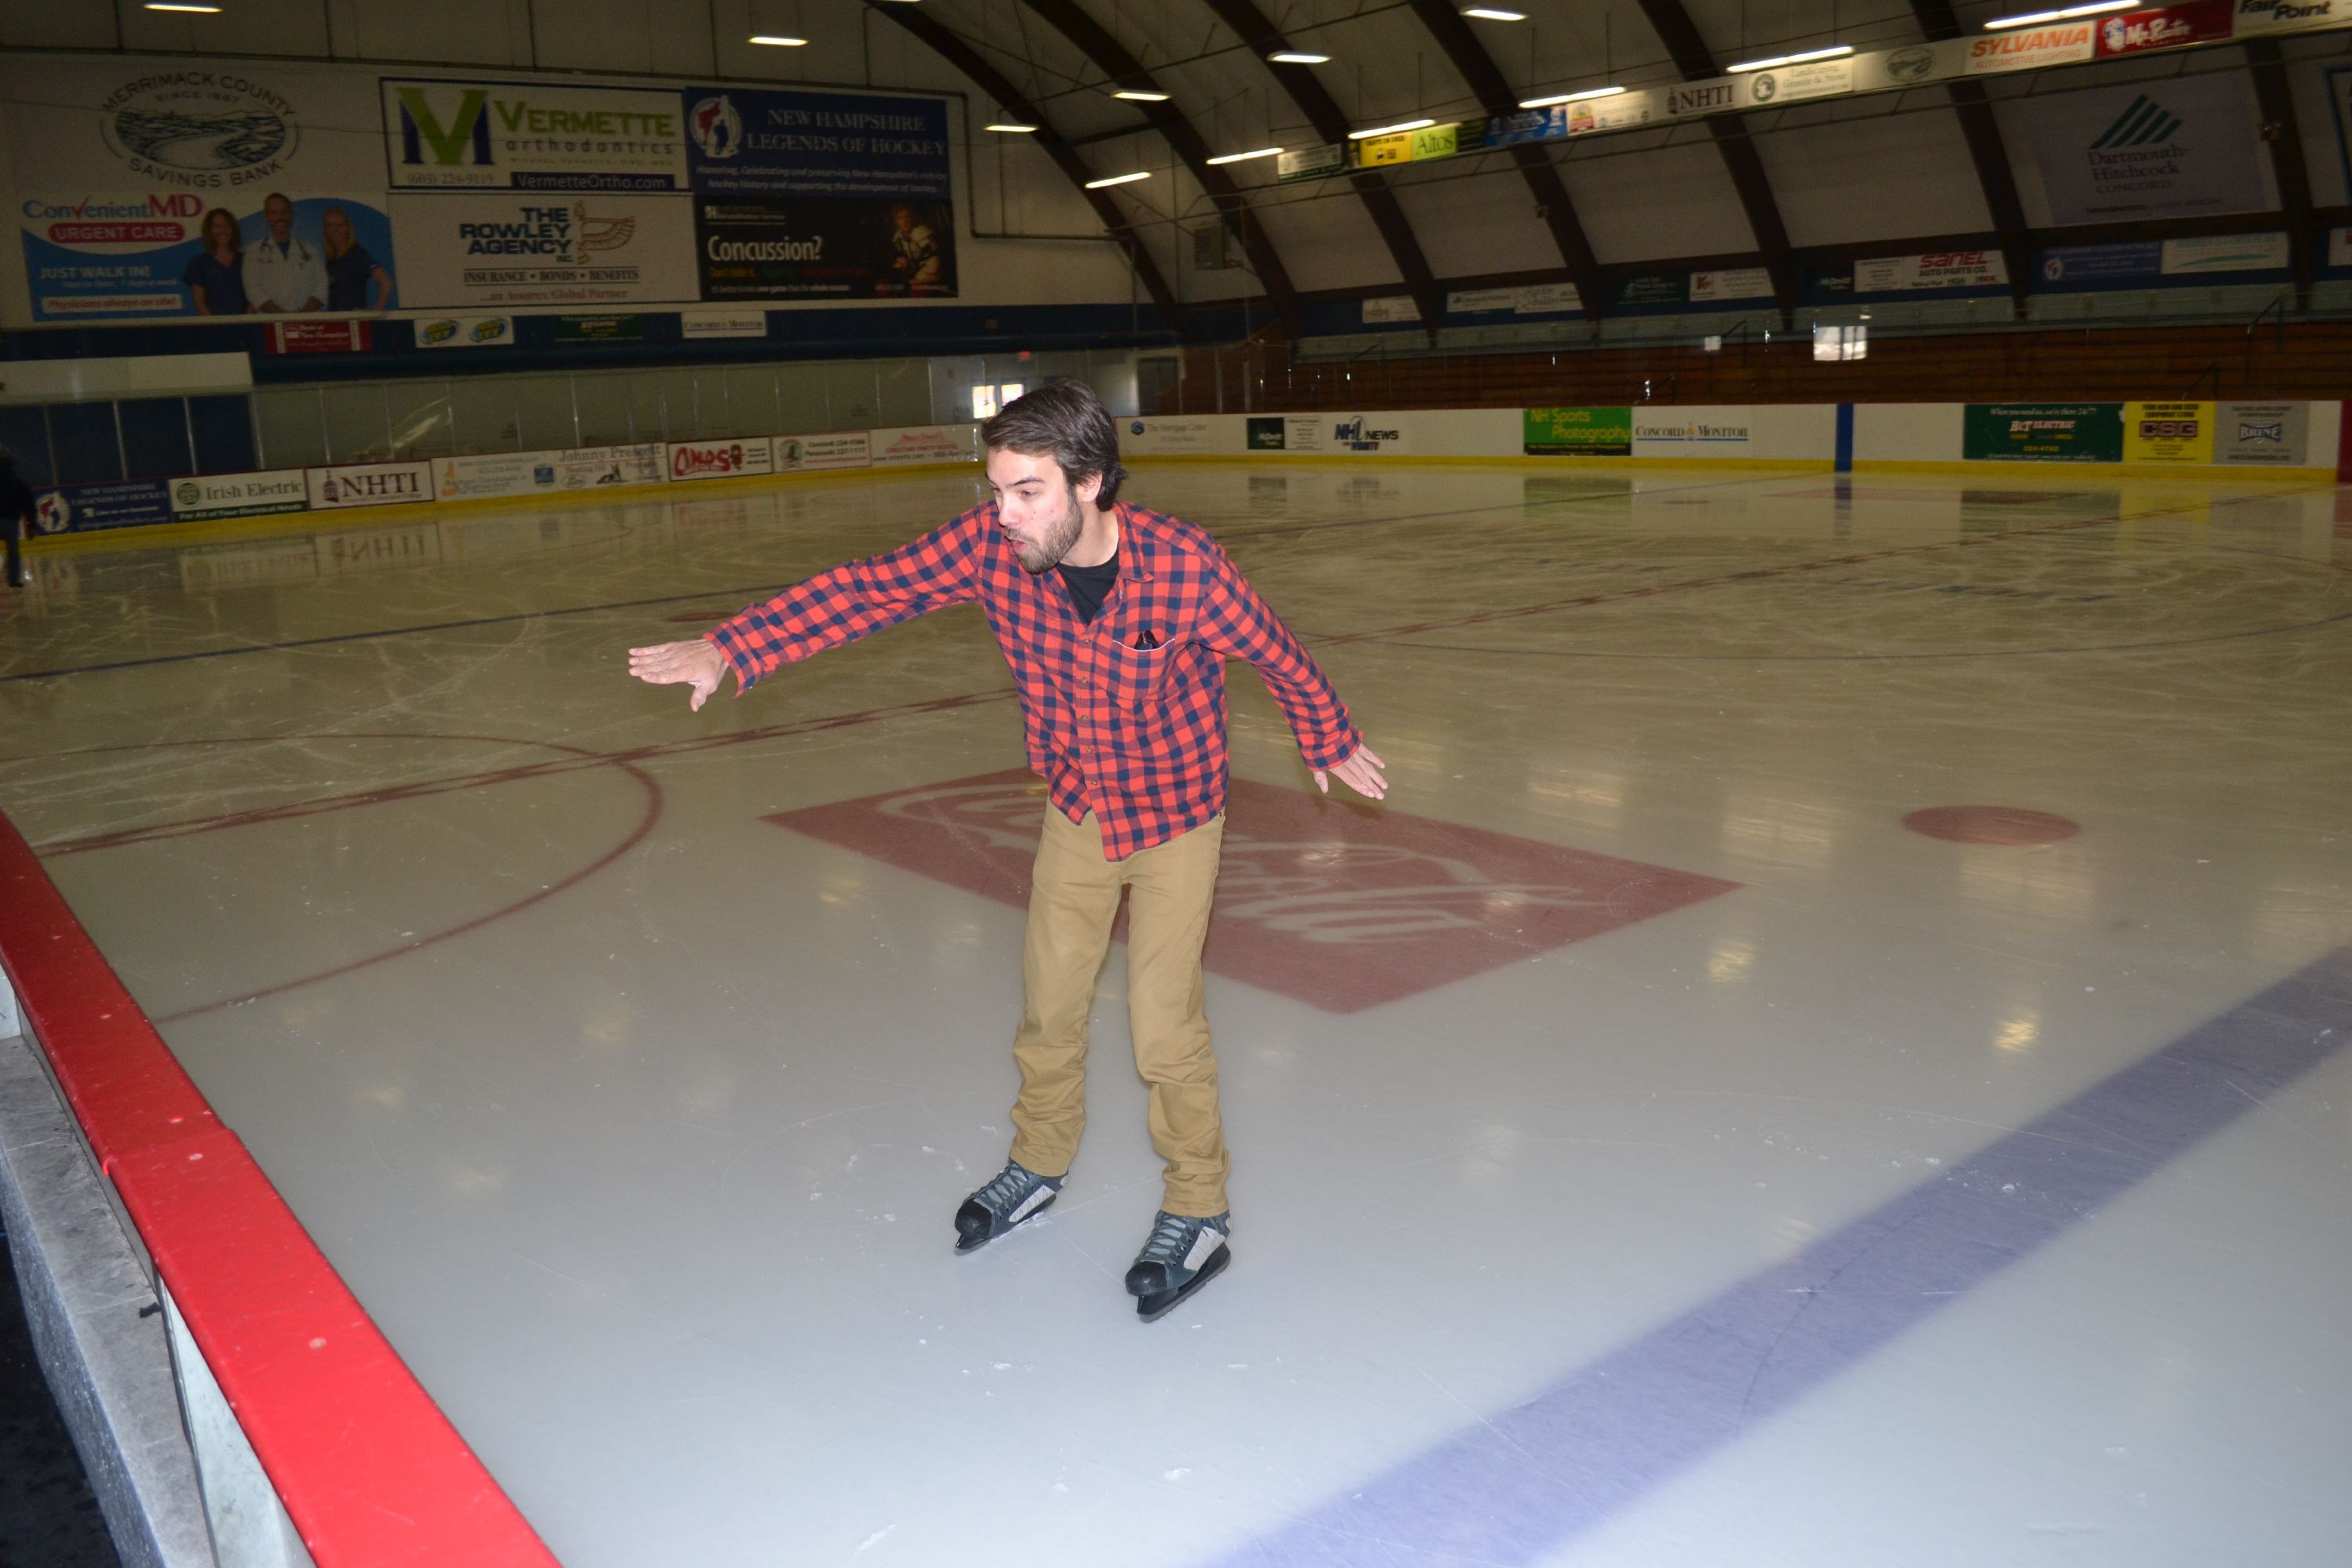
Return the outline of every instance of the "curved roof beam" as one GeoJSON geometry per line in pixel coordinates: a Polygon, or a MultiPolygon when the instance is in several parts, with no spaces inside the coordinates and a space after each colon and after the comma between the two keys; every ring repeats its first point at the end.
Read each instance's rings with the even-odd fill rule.
{"type": "MultiPolygon", "coordinates": [[[[1600,317],[1604,297],[1598,261],[1549,151],[1540,145],[1516,145],[1509,150],[1536,204],[1537,212],[1547,223],[1588,320],[1600,317]]],[[[1449,0],[1412,0],[1412,10],[1490,116],[1505,116],[1517,111],[1517,97],[1460,13],[1449,0]]]]}
{"type": "MultiPolygon", "coordinates": [[[[1971,157],[2005,262],[2015,313],[2023,316],[2032,259],[2013,169],[1982,82],[1955,79],[1946,85],[1971,157]]],[[[1963,36],[1951,0],[1911,0],[1912,10],[1928,41],[1941,41],[1963,36]]]]}
{"type": "MultiPolygon", "coordinates": [[[[1274,63],[1267,57],[1291,47],[1252,0],[1205,0],[1211,10],[1257,55],[1325,142],[1346,143],[1349,122],[1308,66],[1274,63]]],[[[1444,320],[1444,292],[1435,279],[1403,209],[1382,174],[1378,170],[1354,170],[1349,176],[1419,310],[1425,331],[1434,332],[1444,320]]]]}
{"type": "MultiPolygon", "coordinates": [[[[1300,332],[1300,309],[1297,292],[1273,245],[1238,189],[1221,168],[1209,164],[1210,150],[1187,117],[1169,100],[1137,104],[1214,203],[1225,225],[1235,235],[1283,324],[1294,338],[1300,332]]],[[[1073,0],[1020,0],[1030,11],[1060,32],[1120,89],[1161,92],[1148,73],[1115,37],[1073,0]]]]}
{"type": "Polygon", "coordinates": [[[1181,331],[1184,313],[1171,289],[1117,203],[1106,191],[1087,189],[1087,181],[1095,177],[1072,147],[1012,83],[956,35],[913,6],[869,2],[867,10],[888,17],[947,60],[1003,108],[1023,117],[1023,122],[1038,126],[1035,138],[1094,209],[1112,238],[1127,255],[1129,264],[1171,330],[1181,331]]]}
{"type": "Polygon", "coordinates": [[[2307,305],[2312,286],[2317,237],[2313,212],[2312,192],[2297,117],[2278,39],[2257,36],[2245,40],[2243,47],[2271,153],[2274,175],[2290,237],[2294,282],[2298,308],[2307,305]]]}
{"type": "MultiPolygon", "coordinates": [[[[1792,315],[1797,302],[1796,266],[1787,230],[1743,114],[1732,113],[1706,117],[1772,282],[1775,300],[1785,319],[1792,315]]],[[[1682,0],[1640,0],[1640,5],[1685,80],[1703,80],[1725,75],[1705,43],[1682,0]]]]}

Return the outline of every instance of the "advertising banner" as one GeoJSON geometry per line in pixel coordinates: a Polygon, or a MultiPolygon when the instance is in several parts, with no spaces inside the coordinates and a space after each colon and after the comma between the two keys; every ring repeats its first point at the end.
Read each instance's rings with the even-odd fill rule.
{"type": "Polygon", "coordinates": [[[2144,241],[2091,245],[2047,247],[2041,254],[2039,268],[2042,279],[2051,283],[2077,284],[2105,280],[2154,279],[2162,271],[2162,247],[2158,241],[2144,241]]]}
{"type": "Polygon", "coordinates": [[[2237,0],[2234,31],[2237,36],[2338,27],[2352,24],[2352,0],[2237,0]]]}
{"type": "Polygon", "coordinates": [[[680,313],[681,336],[687,340],[764,338],[767,334],[767,318],[764,311],[752,309],[727,310],[688,310],[680,313]]]}
{"type": "Polygon", "coordinates": [[[1727,111],[1741,108],[1741,89],[1737,78],[1721,78],[1674,86],[1667,90],[1666,113],[1676,117],[1727,111]]]}
{"type": "Polygon", "coordinates": [[[2267,271],[2286,271],[2292,263],[2291,237],[2284,232],[2166,240],[2161,247],[2161,271],[2167,275],[2267,271]]]}
{"type": "Polygon", "coordinates": [[[175,521],[241,517],[307,510],[309,496],[303,469],[194,477],[170,481],[171,512],[175,521]]]}
{"type": "Polygon", "coordinates": [[[793,435],[773,438],[773,469],[779,473],[870,467],[873,459],[869,432],[856,430],[793,435]]]}
{"type": "Polygon", "coordinates": [[[391,225],[373,191],[365,201],[349,195],[147,190],[111,194],[57,193],[24,197],[18,204],[34,318],[42,321],[162,316],[242,316],[256,312],[383,310],[399,303],[391,225]]]}
{"type": "MultiPolygon", "coordinates": [[[[1759,108],[1851,92],[1854,86],[1855,61],[1850,58],[1805,63],[1742,74],[1738,79],[1747,106],[1759,108]]],[[[2217,4],[2229,4],[2231,0],[2210,0],[2217,4]]]]}
{"type": "Polygon", "coordinates": [[[1685,274],[1636,276],[1617,280],[1610,288],[1610,304],[1612,308],[1630,308],[1679,306],[1687,303],[1688,280],[1685,274]]]}
{"type": "Polygon", "coordinates": [[[674,481],[698,480],[768,474],[773,471],[773,449],[771,437],[667,444],[666,450],[667,479],[674,481]]]}
{"type": "Polygon", "coordinates": [[[2273,207],[2260,158],[2254,109],[2244,75],[2216,73],[2020,100],[2018,110],[2026,117],[2053,225],[2074,225],[2269,210],[2273,207]]]}
{"type": "Polygon", "coordinates": [[[394,195],[394,222],[404,261],[404,297],[412,305],[432,309],[693,300],[697,290],[688,198],[596,195],[564,197],[514,194],[394,195]]]}
{"type": "Polygon", "coordinates": [[[1753,412],[1747,408],[1642,408],[1632,411],[1632,443],[1634,457],[1714,458],[1744,456],[1752,445],[1753,412]]]}
{"type": "Polygon", "coordinates": [[[2203,466],[2211,462],[2214,442],[2214,405],[2197,402],[2128,402],[2124,408],[2124,458],[2129,462],[2203,466]]]}
{"type": "Polygon", "coordinates": [[[1368,168],[1405,163],[1412,161],[1412,138],[1410,133],[1398,132],[1385,135],[1365,138],[1354,143],[1358,166],[1368,168]]]}
{"type": "Polygon", "coordinates": [[[502,314],[483,316],[454,316],[421,319],[415,323],[415,342],[419,349],[436,349],[511,346],[517,339],[513,318],[502,314]]]}
{"type": "Polygon", "coordinates": [[[359,320],[296,318],[271,321],[264,347],[271,354],[349,353],[367,351],[373,346],[373,322],[359,320]]]}
{"type": "Polygon", "coordinates": [[[533,82],[385,78],[379,82],[388,183],[395,189],[480,190],[604,193],[681,190],[687,186],[687,146],[680,98],[677,91],[533,82]]]}
{"type": "Polygon", "coordinates": [[[1568,110],[1571,106],[1563,104],[1489,118],[1482,134],[1482,145],[1490,150],[1515,145],[1566,140],[1568,133],[1568,110]]]}
{"type": "Polygon", "coordinates": [[[2095,47],[2095,26],[2088,21],[2071,21],[2050,26],[1991,33],[1969,40],[1962,68],[1969,74],[1987,74],[2067,64],[2094,58],[2095,47]]]}
{"type": "Polygon", "coordinates": [[[1582,100],[1562,106],[1566,112],[1568,135],[1574,136],[1623,129],[1648,123],[1665,111],[1665,93],[1654,90],[1643,90],[1582,100]]]}
{"type": "Polygon", "coordinates": [[[338,510],[431,500],[434,493],[431,464],[414,462],[310,468],[305,470],[309,504],[312,510],[338,510]]]}
{"type": "Polygon", "coordinates": [[[915,426],[877,430],[871,433],[872,462],[877,466],[981,461],[977,424],[964,424],[915,426]]]}
{"type": "Polygon", "coordinates": [[[2213,421],[2214,460],[2227,466],[2301,467],[2308,463],[2308,405],[2299,403],[2225,403],[2216,405],[2213,421]]]}
{"type": "Polygon", "coordinates": [[[2007,286],[2009,279],[2004,257],[1998,251],[1972,250],[1859,259],[1854,264],[1853,288],[1856,293],[1877,293],[1949,290],[1973,290],[2007,286]]]}
{"type": "Polygon", "coordinates": [[[1247,449],[1253,451],[1286,449],[1286,421],[1281,416],[1249,416],[1245,422],[1245,441],[1247,449]]]}
{"type": "Polygon", "coordinates": [[[2097,26],[2096,52],[2100,58],[2226,39],[2231,36],[2236,0],[2192,0],[2188,4],[2135,10],[2101,18],[2097,26]]]}
{"type": "Polygon", "coordinates": [[[640,314],[562,315],[553,319],[551,340],[558,345],[625,343],[644,342],[646,334],[646,318],[640,314]]]}
{"type": "Polygon", "coordinates": [[[2123,405],[2115,403],[2009,405],[1966,405],[1962,456],[1966,459],[2120,462],[2123,453],[2123,405]]]}
{"type": "MultiPolygon", "coordinates": [[[[2352,268],[2352,227],[2339,227],[2330,230],[2327,237],[2326,266],[2336,268],[2352,268]]],[[[2352,81],[2352,73],[2347,73],[2347,81],[2352,81]]]]}
{"type": "Polygon", "coordinates": [[[442,500],[478,499],[661,482],[665,476],[663,449],[658,443],[592,448],[484,455],[438,459],[434,464],[436,498],[442,500]]]}
{"type": "Polygon", "coordinates": [[[1128,449],[1140,455],[1216,452],[1223,448],[1222,422],[1204,418],[1139,418],[1128,421],[1124,434],[1128,449]]]}
{"type": "Polygon", "coordinates": [[[1283,153],[1277,157],[1277,178],[1282,181],[1318,177],[1344,171],[1347,161],[1347,149],[1343,143],[1328,143],[1283,153]]]}
{"type": "Polygon", "coordinates": [[[173,515],[166,480],[131,480],[63,486],[37,491],[32,528],[38,534],[90,531],[167,522],[173,515]]]}
{"type": "Polygon", "coordinates": [[[1418,303],[1409,294],[1371,298],[1361,300],[1361,320],[1366,324],[1394,324],[1418,322],[1422,318],[1418,303]]]}
{"type": "Polygon", "coordinates": [[[1523,410],[1523,453],[1528,456],[1630,457],[1633,450],[1633,423],[1630,406],[1533,408],[1523,410]]]}
{"type": "Polygon", "coordinates": [[[1689,299],[1692,303],[1771,299],[1774,291],[1769,271],[1761,267],[1691,273],[1689,279],[1689,299]]]}
{"type": "Polygon", "coordinates": [[[954,297],[958,288],[954,228],[950,205],[943,201],[857,197],[698,198],[694,205],[694,238],[701,299],[716,301],[822,297],[954,297]]]}

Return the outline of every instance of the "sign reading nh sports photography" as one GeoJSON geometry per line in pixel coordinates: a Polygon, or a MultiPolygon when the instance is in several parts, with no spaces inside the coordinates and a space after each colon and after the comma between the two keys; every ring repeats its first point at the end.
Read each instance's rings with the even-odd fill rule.
{"type": "Polygon", "coordinates": [[[502,315],[428,317],[415,322],[415,342],[419,349],[474,348],[511,346],[517,339],[513,317],[502,315]]]}
{"type": "Polygon", "coordinates": [[[130,480],[69,485],[36,491],[33,531],[44,534],[92,531],[166,522],[174,519],[166,480],[130,480]]]}
{"type": "Polygon", "coordinates": [[[877,466],[976,462],[982,459],[976,423],[880,429],[871,433],[872,462],[877,466]]]}
{"type": "Polygon", "coordinates": [[[1745,456],[1752,445],[1753,412],[1747,408],[1676,407],[1673,408],[1642,407],[1632,411],[1633,455],[1639,457],[1715,458],[1745,456]]]}
{"type": "Polygon", "coordinates": [[[402,289],[408,302],[427,309],[693,300],[696,289],[688,198],[503,194],[394,196],[394,220],[406,269],[402,289]]]}
{"type": "Polygon", "coordinates": [[[310,497],[303,469],[191,477],[170,481],[172,516],[178,521],[263,515],[306,510],[310,497]]]}
{"type": "Polygon", "coordinates": [[[2270,210],[2274,207],[2259,148],[2253,103],[2243,74],[2186,76],[2053,97],[2025,99],[2016,107],[2032,121],[2030,132],[2053,224],[2074,225],[2270,210]]]}
{"type": "Polygon", "coordinates": [[[679,94],[672,90],[433,79],[383,79],[379,84],[388,180],[395,189],[499,189],[598,193],[680,190],[687,184],[687,147],[679,94]]]}
{"type": "Polygon", "coordinates": [[[2307,404],[2298,403],[2222,403],[2214,411],[2214,460],[2227,466],[2301,467],[2308,463],[2307,404]]]}
{"type": "Polygon", "coordinates": [[[1972,405],[1966,405],[1963,427],[1963,458],[1972,460],[2020,460],[2116,462],[2123,458],[2123,405],[2116,403],[1972,405]]]}
{"type": "Polygon", "coordinates": [[[2005,259],[1999,251],[1970,250],[1859,259],[1854,264],[1853,289],[1859,294],[1943,290],[1971,290],[2007,286],[2009,279],[2005,259]]]}
{"type": "Polygon", "coordinates": [[[1769,271],[1762,267],[1693,272],[1689,278],[1689,299],[1692,303],[1771,299],[1774,292],[1769,271]]]}
{"type": "Polygon", "coordinates": [[[1633,452],[1633,427],[1630,406],[1584,407],[1530,408],[1523,411],[1523,453],[1528,456],[1630,457],[1633,452]]]}
{"type": "Polygon", "coordinates": [[[856,430],[782,436],[773,438],[773,468],[776,472],[790,472],[864,468],[873,463],[869,431],[856,430]]]}
{"type": "Polygon", "coordinates": [[[2128,402],[2124,408],[2124,457],[2126,462],[2203,466],[2211,462],[2214,440],[2213,404],[2197,402],[2128,402]]]}
{"type": "Polygon", "coordinates": [[[433,477],[430,463],[413,462],[313,468],[304,470],[311,510],[335,510],[432,500],[433,477]]]}
{"type": "Polygon", "coordinates": [[[699,480],[772,473],[773,469],[773,447],[770,437],[735,440],[671,443],[666,448],[667,479],[674,481],[699,480]]]}

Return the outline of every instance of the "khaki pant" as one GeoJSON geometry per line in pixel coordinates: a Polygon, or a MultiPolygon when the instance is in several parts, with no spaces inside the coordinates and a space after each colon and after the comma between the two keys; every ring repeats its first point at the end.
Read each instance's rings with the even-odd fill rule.
{"type": "Polygon", "coordinates": [[[1226,1212],[1224,1184],[1229,1169],[1218,1106],[1216,1064],[1204,1012],[1201,956],[1219,863],[1223,817],[1114,864],[1106,859],[1094,815],[1075,825],[1049,805],[1035,862],[1024,949],[1025,1012],[1013,1046],[1023,1087],[1011,1116],[1016,1129],[1011,1157],[1039,1175],[1060,1176],[1069,1170],[1085,1124],[1084,1078],[1095,986],[1123,889],[1130,890],[1128,967],[1130,1023],[1137,1069],[1150,1086],[1150,1129],[1154,1147],[1166,1163],[1164,1208],[1175,1215],[1205,1217],[1226,1212]]]}

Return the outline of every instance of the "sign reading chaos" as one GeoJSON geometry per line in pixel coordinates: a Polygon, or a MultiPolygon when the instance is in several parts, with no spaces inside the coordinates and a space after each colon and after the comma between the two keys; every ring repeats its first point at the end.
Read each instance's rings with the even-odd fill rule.
{"type": "Polygon", "coordinates": [[[947,106],[944,100],[864,94],[761,91],[712,87],[685,91],[691,183],[697,192],[695,234],[701,298],[714,302],[801,297],[952,297],[958,291],[947,106]]]}
{"type": "Polygon", "coordinates": [[[670,90],[428,79],[383,79],[380,83],[389,181],[394,188],[578,191],[654,191],[680,189],[686,185],[686,145],[679,95],[670,90]]]}

